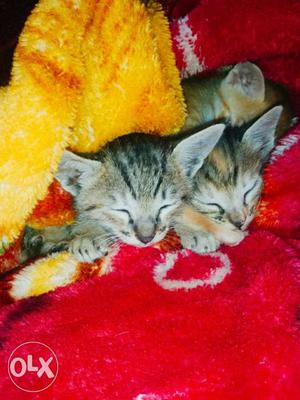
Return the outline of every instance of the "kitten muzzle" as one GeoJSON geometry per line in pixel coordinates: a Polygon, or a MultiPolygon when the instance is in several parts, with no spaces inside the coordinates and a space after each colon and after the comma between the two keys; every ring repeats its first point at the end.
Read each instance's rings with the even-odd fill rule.
{"type": "Polygon", "coordinates": [[[237,229],[242,230],[245,223],[247,219],[247,216],[242,212],[235,211],[237,212],[233,212],[228,215],[228,219],[231,224],[237,228],[237,229]]]}
{"type": "Polygon", "coordinates": [[[134,230],[136,237],[140,242],[144,244],[148,244],[153,240],[156,235],[156,224],[151,220],[152,221],[148,220],[146,221],[142,221],[138,223],[134,226],[134,230]]]}

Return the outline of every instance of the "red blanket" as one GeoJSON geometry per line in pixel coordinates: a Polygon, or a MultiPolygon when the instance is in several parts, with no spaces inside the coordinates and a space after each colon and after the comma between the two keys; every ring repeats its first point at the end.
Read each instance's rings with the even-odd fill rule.
{"type": "MultiPolygon", "coordinates": [[[[175,249],[172,254],[154,248],[138,249],[124,246],[113,260],[114,271],[105,277],[88,279],[46,295],[2,307],[0,311],[0,392],[7,399],[128,399],[145,400],[176,399],[217,400],[246,399],[266,399],[295,400],[300,398],[300,343],[299,320],[300,290],[300,125],[288,133],[275,150],[265,177],[266,183],[260,213],[251,228],[251,233],[239,246],[231,248],[223,246],[215,256],[201,256],[175,249]],[[27,394],[12,383],[7,367],[12,363],[11,353],[21,344],[30,341],[41,342],[53,350],[57,358],[58,366],[57,377],[53,384],[38,394],[27,394]]],[[[296,111],[300,111],[300,2],[292,0],[239,0],[170,1],[165,5],[169,14],[177,63],[185,76],[223,65],[249,59],[258,63],[267,77],[289,85],[296,111]]],[[[36,370],[28,371],[28,357],[24,385],[32,389],[38,380],[36,370]]],[[[48,365],[53,368],[53,358],[48,365]]],[[[24,351],[21,357],[29,356],[24,351]]],[[[19,374],[22,365],[19,359],[19,374]]],[[[43,374],[41,380],[48,378],[43,374]]]]}

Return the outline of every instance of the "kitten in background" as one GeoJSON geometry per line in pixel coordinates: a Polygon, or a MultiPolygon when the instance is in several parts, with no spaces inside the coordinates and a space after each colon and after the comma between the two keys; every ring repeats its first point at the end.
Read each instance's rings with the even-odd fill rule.
{"type": "Polygon", "coordinates": [[[151,245],[163,239],[176,217],[180,213],[184,198],[190,190],[189,178],[197,165],[201,165],[217,142],[223,132],[225,125],[217,124],[188,137],[180,136],[159,137],[140,133],[123,136],[106,145],[100,152],[86,158],[67,151],[63,155],[56,176],[62,187],[74,196],[74,204],[77,214],[75,224],[58,227],[51,227],[40,230],[27,228],[24,235],[22,261],[63,249],[69,250],[79,261],[91,262],[105,255],[117,241],[140,247],[151,245]]]}
{"type": "Polygon", "coordinates": [[[276,131],[282,111],[283,106],[276,106],[262,116],[255,122],[247,126],[234,128],[228,126],[213,150],[205,160],[199,170],[198,165],[191,171],[192,187],[191,194],[187,201],[182,213],[177,219],[175,229],[181,239],[183,246],[199,253],[215,251],[223,243],[234,245],[239,243],[245,236],[247,228],[254,217],[263,186],[263,171],[275,142],[276,131]]]}
{"type": "Polygon", "coordinates": [[[197,128],[206,124],[225,120],[230,126],[241,126],[246,123],[261,115],[272,107],[279,104],[283,105],[283,109],[277,130],[277,136],[279,136],[291,126],[292,113],[288,97],[287,90],[282,86],[265,79],[262,72],[259,67],[250,62],[244,62],[236,65],[228,71],[228,67],[222,69],[213,73],[208,76],[199,78],[195,77],[182,81],[183,90],[187,106],[187,118],[182,131],[192,131],[197,128]]]}

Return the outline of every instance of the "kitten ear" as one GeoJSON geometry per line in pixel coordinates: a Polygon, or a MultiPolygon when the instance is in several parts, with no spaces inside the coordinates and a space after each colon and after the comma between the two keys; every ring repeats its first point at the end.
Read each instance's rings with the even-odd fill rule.
{"type": "Polygon", "coordinates": [[[242,94],[248,97],[252,98],[256,100],[263,101],[265,97],[265,80],[262,72],[259,67],[254,64],[250,62],[244,62],[236,65],[228,74],[225,79],[225,82],[236,90],[237,90],[242,94]]]}
{"type": "Polygon", "coordinates": [[[201,167],[204,161],[209,154],[213,149],[219,140],[225,128],[225,124],[216,124],[199,132],[194,134],[183,140],[177,145],[173,151],[173,155],[177,163],[184,171],[187,176],[193,177],[196,173],[201,167]]]}
{"type": "Polygon", "coordinates": [[[57,171],[55,175],[56,178],[60,183],[62,187],[73,195],[77,195],[80,191],[80,187],[98,171],[101,164],[99,161],[90,160],[76,155],[69,151],[65,151],[62,157],[57,171]]]}
{"type": "Polygon", "coordinates": [[[247,145],[253,150],[259,153],[263,160],[268,156],[274,146],[276,129],[284,106],[276,106],[267,112],[256,121],[245,133],[241,142],[247,145]]]}

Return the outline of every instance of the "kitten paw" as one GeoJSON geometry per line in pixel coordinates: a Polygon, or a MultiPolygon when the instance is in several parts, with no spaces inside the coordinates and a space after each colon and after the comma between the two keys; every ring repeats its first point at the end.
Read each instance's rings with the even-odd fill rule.
{"type": "Polygon", "coordinates": [[[77,237],[71,241],[68,250],[76,257],[78,261],[91,263],[100,258],[104,257],[108,252],[107,246],[103,246],[103,242],[98,238],[81,237],[77,237]]]}
{"type": "Polygon", "coordinates": [[[26,227],[24,234],[22,246],[22,251],[24,259],[25,260],[29,258],[33,258],[39,255],[41,251],[43,244],[43,238],[39,231],[33,229],[28,227],[26,227]]]}
{"type": "Polygon", "coordinates": [[[200,254],[212,252],[216,251],[219,247],[220,246],[220,242],[211,234],[202,232],[196,232],[192,233],[186,233],[185,235],[181,236],[181,240],[183,247],[191,250],[195,252],[200,254]]]}
{"type": "Polygon", "coordinates": [[[247,231],[233,230],[229,230],[226,232],[224,232],[221,238],[219,238],[220,241],[225,244],[231,246],[235,246],[239,244],[248,234],[248,232],[247,231]]]}
{"type": "Polygon", "coordinates": [[[227,238],[227,242],[224,242],[229,246],[236,246],[242,242],[248,234],[248,232],[246,231],[232,231],[228,234],[227,238]]]}
{"type": "Polygon", "coordinates": [[[67,243],[64,241],[54,241],[49,238],[47,234],[48,233],[47,229],[36,230],[32,228],[26,227],[25,230],[23,239],[22,248],[20,259],[20,262],[25,262],[30,259],[47,255],[56,252],[63,251],[67,249],[67,243]]]}

